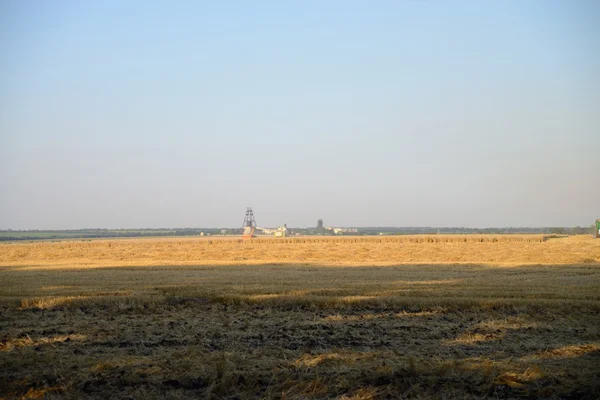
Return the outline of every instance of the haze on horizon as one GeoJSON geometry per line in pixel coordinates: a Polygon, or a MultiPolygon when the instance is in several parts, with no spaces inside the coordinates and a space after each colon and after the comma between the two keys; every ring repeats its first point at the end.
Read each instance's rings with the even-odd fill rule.
{"type": "Polygon", "coordinates": [[[590,226],[600,213],[600,3],[593,1],[382,1],[370,6],[365,2],[179,2],[91,2],[59,1],[39,3],[4,1],[0,11],[0,229],[46,229],[240,226],[247,206],[253,206],[260,226],[314,226],[318,217],[333,226],[590,226]]]}

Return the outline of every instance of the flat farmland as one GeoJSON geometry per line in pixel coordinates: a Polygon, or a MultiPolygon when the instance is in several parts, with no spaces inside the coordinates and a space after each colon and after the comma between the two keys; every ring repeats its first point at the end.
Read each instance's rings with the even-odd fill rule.
{"type": "Polygon", "coordinates": [[[228,238],[170,238],[14,243],[0,243],[0,397],[9,398],[299,398],[597,398],[600,387],[600,241],[587,236],[553,237],[538,235],[433,235],[427,236],[315,238],[260,238],[247,241],[228,238]]]}

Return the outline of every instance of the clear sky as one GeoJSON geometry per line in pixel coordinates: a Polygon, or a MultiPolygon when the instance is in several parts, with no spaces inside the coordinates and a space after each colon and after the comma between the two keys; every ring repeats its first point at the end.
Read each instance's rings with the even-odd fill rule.
{"type": "Polygon", "coordinates": [[[600,1],[446,1],[432,0],[396,1],[68,1],[0,1],[0,229],[41,229],[241,226],[246,206],[253,206],[259,226],[315,226],[318,217],[333,226],[590,226],[600,215],[600,1]]]}

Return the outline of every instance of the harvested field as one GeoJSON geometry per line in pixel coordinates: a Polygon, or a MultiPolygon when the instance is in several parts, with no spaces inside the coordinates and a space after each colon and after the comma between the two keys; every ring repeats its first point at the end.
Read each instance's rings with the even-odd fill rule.
{"type": "Polygon", "coordinates": [[[11,398],[290,398],[597,398],[600,388],[600,241],[587,237],[546,238],[539,236],[441,236],[374,238],[260,239],[248,242],[226,239],[149,239],[0,244],[0,397],[11,398]]]}
{"type": "Polygon", "coordinates": [[[420,236],[378,237],[343,237],[262,238],[247,240],[226,238],[167,238],[44,242],[0,244],[0,266],[16,266],[30,268],[42,268],[57,267],[63,268],[82,267],[188,265],[223,265],[288,263],[306,263],[335,266],[348,265],[376,265],[454,263],[473,263],[513,265],[534,264],[574,264],[600,262],[600,245],[590,236],[556,237],[541,235],[440,235],[420,236]]]}

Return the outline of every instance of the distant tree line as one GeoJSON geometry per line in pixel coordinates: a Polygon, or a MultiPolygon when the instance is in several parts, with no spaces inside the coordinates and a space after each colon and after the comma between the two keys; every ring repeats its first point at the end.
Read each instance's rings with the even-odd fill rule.
{"type": "Polygon", "coordinates": [[[415,234],[564,234],[568,235],[583,234],[593,234],[594,230],[594,225],[586,227],[516,227],[494,228],[476,228],[454,227],[434,228],[436,227],[367,227],[359,228],[359,234],[364,235],[378,235],[382,233],[390,235],[415,234]]]}
{"type": "MultiPolygon", "coordinates": [[[[242,229],[238,228],[231,229],[211,228],[177,228],[173,229],[161,228],[159,229],[90,229],[68,230],[0,230],[0,241],[35,240],[82,239],[103,238],[157,237],[182,236],[197,236],[202,233],[206,235],[217,235],[221,234],[238,235],[242,234],[242,229]]],[[[567,235],[588,234],[593,235],[596,228],[592,225],[587,227],[519,227],[497,228],[475,228],[453,227],[438,228],[432,227],[357,227],[357,232],[346,232],[337,234],[346,236],[359,235],[403,235],[426,234],[562,234],[567,235]]],[[[322,225],[315,228],[290,228],[293,234],[308,235],[334,235],[333,231],[325,229],[322,225]]]]}
{"type": "Polygon", "coordinates": [[[201,231],[206,234],[213,235],[219,233],[219,229],[213,228],[180,228],[176,229],[90,229],[68,230],[29,230],[25,231],[13,230],[4,230],[0,231],[0,241],[31,240],[79,239],[106,238],[150,237],[187,236],[191,236],[200,235],[201,231]]]}

